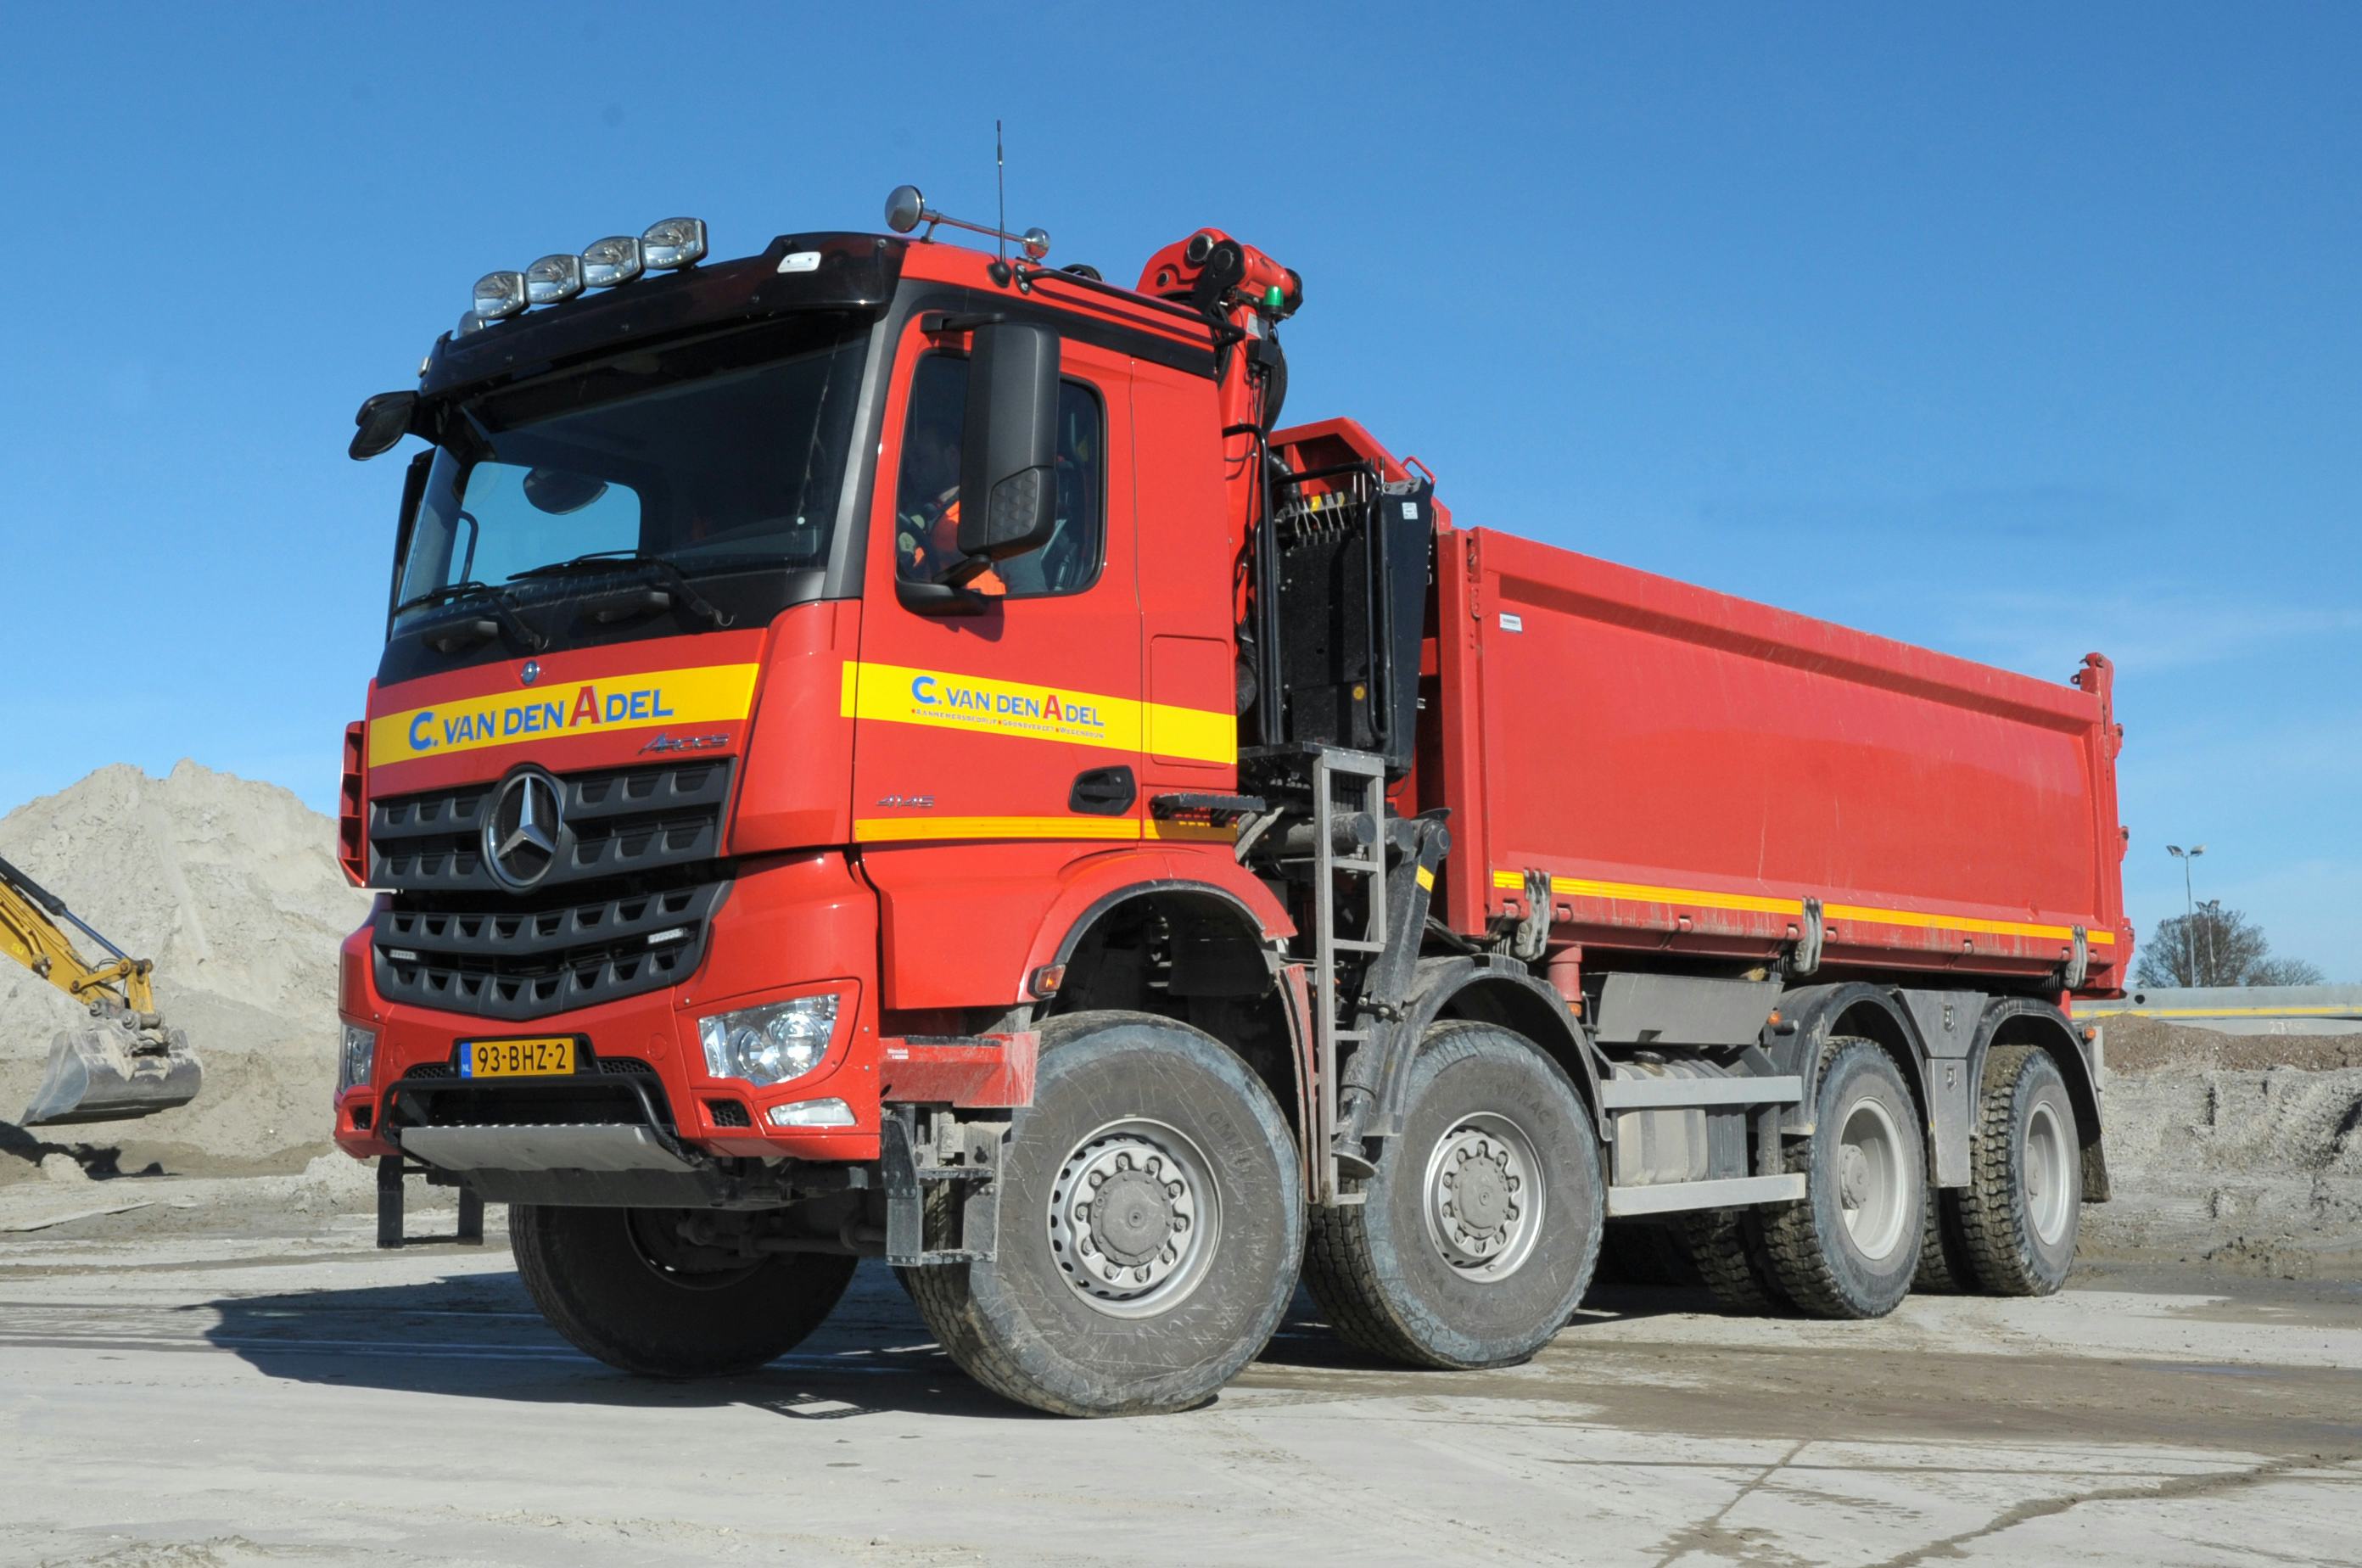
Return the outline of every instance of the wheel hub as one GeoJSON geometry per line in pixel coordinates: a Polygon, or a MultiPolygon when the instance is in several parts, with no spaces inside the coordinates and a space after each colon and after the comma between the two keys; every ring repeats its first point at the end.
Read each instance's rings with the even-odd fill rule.
{"type": "Polygon", "coordinates": [[[1052,1255],[1067,1285],[1089,1305],[1112,1316],[1142,1317],[1164,1311],[1193,1290],[1211,1258],[1219,1228],[1219,1194],[1204,1157],[1187,1135],[1161,1123],[1135,1121],[1112,1124],[1087,1137],[1064,1161],[1053,1184],[1047,1217],[1052,1255]]]}
{"type": "Polygon", "coordinates": [[[1111,1263],[1122,1267],[1147,1264],[1159,1256],[1174,1232],[1175,1205],[1166,1187],[1142,1169],[1120,1169],[1102,1182],[1087,1205],[1090,1238],[1111,1263]]]}
{"type": "Polygon", "coordinates": [[[1462,1121],[1439,1140],[1428,1162],[1423,1203],[1428,1235],[1446,1263],[1467,1277],[1488,1280],[1505,1277],[1520,1266],[1531,1251],[1540,1229],[1539,1158],[1521,1131],[1504,1118],[1484,1113],[1462,1121]]]}
{"type": "Polygon", "coordinates": [[[1851,1210],[1860,1210],[1870,1195],[1871,1178],[1869,1161],[1860,1148],[1848,1144],[1840,1153],[1840,1198],[1843,1207],[1851,1210]]]}
{"type": "Polygon", "coordinates": [[[1848,1107],[1837,1121],[1841,1130],[1833,1169],[1841,1219],[1853,1246],[1869,1261],[1882,1262],[1905,1244],[1917,1245],[1916,1228],[1905,1231],[1913,1203],[1907,1187],[1910,1167],[1904,1154],[1904,1135],[1900,1124],[1876,1096],[1865,1095],[1848,1107]]]}

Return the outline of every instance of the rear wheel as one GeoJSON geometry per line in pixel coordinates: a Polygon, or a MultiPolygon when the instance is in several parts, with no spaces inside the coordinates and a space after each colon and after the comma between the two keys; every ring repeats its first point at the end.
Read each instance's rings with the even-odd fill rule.
{"type": "Polygon", "coordinates": [[[1839,1037],[1824,1047],[1816,1099],[1815,1136],[1790,1161],[1808,1177],[1805,1198],[1772,1210],[1762,1222],[1767,1256],[1778,1283],[1802,1311],[1819,1317],[1859,1319],[1880,1317],[1894,1309],[1910,1288],[1922,1249],[1926,1189],[1924,1141],[1912,1099],[1897,1065],[1876,1042],[1839,1037]]]}
{"type": "Polygon", "coordinates": [[[1034,1103],[1018,1113],[1000,1172],[992,1258],[902,1269],[904,1285],[945,1350],[975,1380],[1010,1399],[1057,1414],[1092,1417],[1181,1409],[1207,1400],[1262,1349],[1280,1323],[1300,1265],[1305,1228],[1300,1159],[1277,1102],[1235,1054],[1198,1030],[1154,1015],[1092,1011],[1046,1021],[1034,1103]]]}
{"type": "Polygon", "coordinates": [[[1983,1075],[1979,1120],[1971,1146],[1972,1181],[1959,1197],[1963,1241],[1979,1286],[1988,1293],[2008,1296],[2045,1295],[2058,1291],[2071,1267],[2080,1227],[2081,1146],[2073,1103],[2058,1066],[2045,1051],[2030,1046],[1995,1046],[1989,1051],[1983,1075]]]}
{"type": "Polygon", "coordinates": [[[690,1246],[679,1236],[685,1210],[514,1205],[510,1215],[511,1242],[521,1278],[544,1316],[569,1342],[608,1364],[645,1376],[693,1377],[750,1372],[789,1351],[821,1325],[844,1293],[856,1265],[854,1257],[814,1253],[768,1257],[750,1264],[716,1249],[690,1246]]]}
{"type": "Polygon", "coordinates": [[[1926,1194],[1921,1253],[1913,1286],[1915,1291],[1946,1294],[1970,1293],[1977,1289],[1977,1273],[1966,1248],[1958,1192],[1930,1187],[1926,1194]]]}
{"type": "Polygon", "coordinates": [[[1728,1312],[1749,1315],[1768,1315],[1793,1310],[1793,1303],[1781,1286],[1772,1266],[1758,1216],[1750,1210],[1720,1209],[1697,1211],[1682,1216],[1683,1234],[1699,1273],[1719,1306],[1728,1312]]]}
{"type": "Polygon", "coordinates": [[[1404,1132],[1387,1142],[1360,1205],[1322,1209],[1314,1215],[1305,1279],[1341,1336],[1358,1348],[1409,1364],[1457,1368],[1505,1365],[1529,1358],[1568,1321],[1591,1281],[1602,1241],[1604,1199],[1593,1124],[1565,1072],[1526,1039],[1494,1025],[1456,1021],[1430,1028],[1411,1071],[1404,1132]]]}

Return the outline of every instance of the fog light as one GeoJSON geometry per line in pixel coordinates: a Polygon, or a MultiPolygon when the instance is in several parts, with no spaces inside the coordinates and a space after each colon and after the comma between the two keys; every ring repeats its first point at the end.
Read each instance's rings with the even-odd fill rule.
{"type": "Polygon", "coordinates": [[[700,1038],[709,1072],[715,1077],[739,1078],[756,1086],[775,1085],[800,1077],[818,1066],[827,1054],[839,1008],[838,995],[830,993],[714,1015],[699,1020],[700,1038]]]}
{"type": "Polygon", "coordinates": [[[485,275],[476,282],[473,292],[473,314],[484,322],[496,321],[516,315],[526,308],[528,301],[525,275],[521,271],[495,271],[485,275]]]}
{"type": "Polygon", "coordinates": [[[532,304],[551,304],[564,302],[579,294],[584,288],[584,268],[581,257],[569,253],[559,253],[542,257],[525,270],[527,298],[532,304]]]}
{"type": "Polygon", "coordinates": [[[841,1099],[827,1098],[772,1107],[767,1114],[771,1124],[779,1127],[849,1127],[855,1125],[855,1117],[848,1103],[841,1099]]]}
{"type": "Polygon", "coordinates": [[[649,269],[668,270],[689,266],[702,259],[707,253],[707,231],[704,220],[690,217],[678,217],[666,219],[649,226],[641,237],[644,262],[649,269]]]}
{"type": "Polygon", "coordinates": [[[374,1049],[378,1035],[373,1030],[348,1023],[342,1028],[337,1089],[339,1093],[369,1084],[372,1078],[374,1049]]]}
{"type": "Polygon", "coordinates": [[[636,237],[620,236],[602,239],[586,248],[581,254],[585,284],[593,288],[613,287],[640,277],[645,269],[640,241],[636,237]]]}

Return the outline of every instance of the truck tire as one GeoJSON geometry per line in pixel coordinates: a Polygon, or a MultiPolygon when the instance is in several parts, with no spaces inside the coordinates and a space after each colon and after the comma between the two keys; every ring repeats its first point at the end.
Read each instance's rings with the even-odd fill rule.
{"type": "Polygon", "coordinates": [[[809,1253],[768,1257],[752,1264],[720,1265],[674,1239],[671,1225],[681,1210],[558,1207],[512,1205],[509,1234],[520,1277],[546,1320],[573,1345],[612,1366],[636,1375],[677,1379],[752,1372],[789,1350],[820,1326],[845,1291],[857,1260],[849,1255],[809,1253]]]}
{"type": "Polygon", "coordinates": [[[1747,1209],[1698,1210],[1683,1216],[1683,1233],[1703,1281],[1724,1311],[1743,1315],[1773,1315],[1794,1311],[1794,1303],[1782,1287],[1774,1271],[1757,1216],[1747,1209]]]}
{"type": "Polygon", "coordinates": [[[1912,1289],[1921,1293],[1964,1294],[1976,1290],[1976,1270],[1967,1252],[1958,1192],[1931,1187],[1926,1192],[1922,1249],[1912,1289]]]}
{"type": "Polygon", "coordinates": [[[1978,1287],[1994,1296],[2051,1295],[2061,1287],[2073,1263],[2080,1223],[2081,1167],[2075,1109],[2062,1075],[2047,1053],[2031,1046],[1994,1046],[1989,1051],[1984,1068],[1978,1122],[1971,1136],[1971,1183],[1959,1195],[1964,1245],[1978,1287]]]}
{"type": "Polygon", "coordinates": [[[1566,1072],[1526,1039],[1491,1023],[1451,1021],[1432,1026],[1424,1036],[1407,1084],[1404,1132],[1385,1143],[1361,1205],[1323,1209],[1312,1216],[1305,1280],[1341,1338],[1358,1349],[1407,1364],[1440,1368],[1495,1367],[1528,1360],[1567,1323],[1592,1281],[1604,1231],[1605,1201],[1593,1123],[1566,1072]]]}
{"type": "Polygon", "coordinates": [[[1266,1345],[1289,1303],[1301,1263],[1305,1229],[1301,1160],[1281,1110],[1263,1082],[1228,1047],[1195,1028],[1156,1015],[1097,1010],[1045,1021],[1033,1104],[1017,1113],[1002,1165],[992,1258],[904,1268],[899,1275],[942,1346],[973,1379],[1005,1397],[1054,1414],[1090,1418],[1184,1409],[1208,1400],[1266,1345]]]}
{"type": "Polygon", "coordinates": [[[1871,1319],[1891,1312],[1909,1291],[1920,1258],[1926,1190],[1922,1121],[1898,1066],[1871,1040],[1839,1037],[1824,1046],[1815,1101],[1815,1135],[1790,1156],[1790,1168],[1807,1175],[1806,1197],[1771,1210],[1762,1221],[1767,1255],[1777,1281],[1799,1309],[1812,1317],[1871,1319]]]}

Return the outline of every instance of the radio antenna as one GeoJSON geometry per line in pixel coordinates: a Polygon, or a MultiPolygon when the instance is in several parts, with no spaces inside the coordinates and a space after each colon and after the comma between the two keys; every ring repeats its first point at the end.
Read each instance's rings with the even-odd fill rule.
{"type": "Polygon", "coordinates": [[[999,193],[998,247],[999,259],[1005,264],[1006,259],[1007,227],[1005,189],[1005,160],[1003,151],[1002,121],[996,117],[996,175],[999,193]]]}

